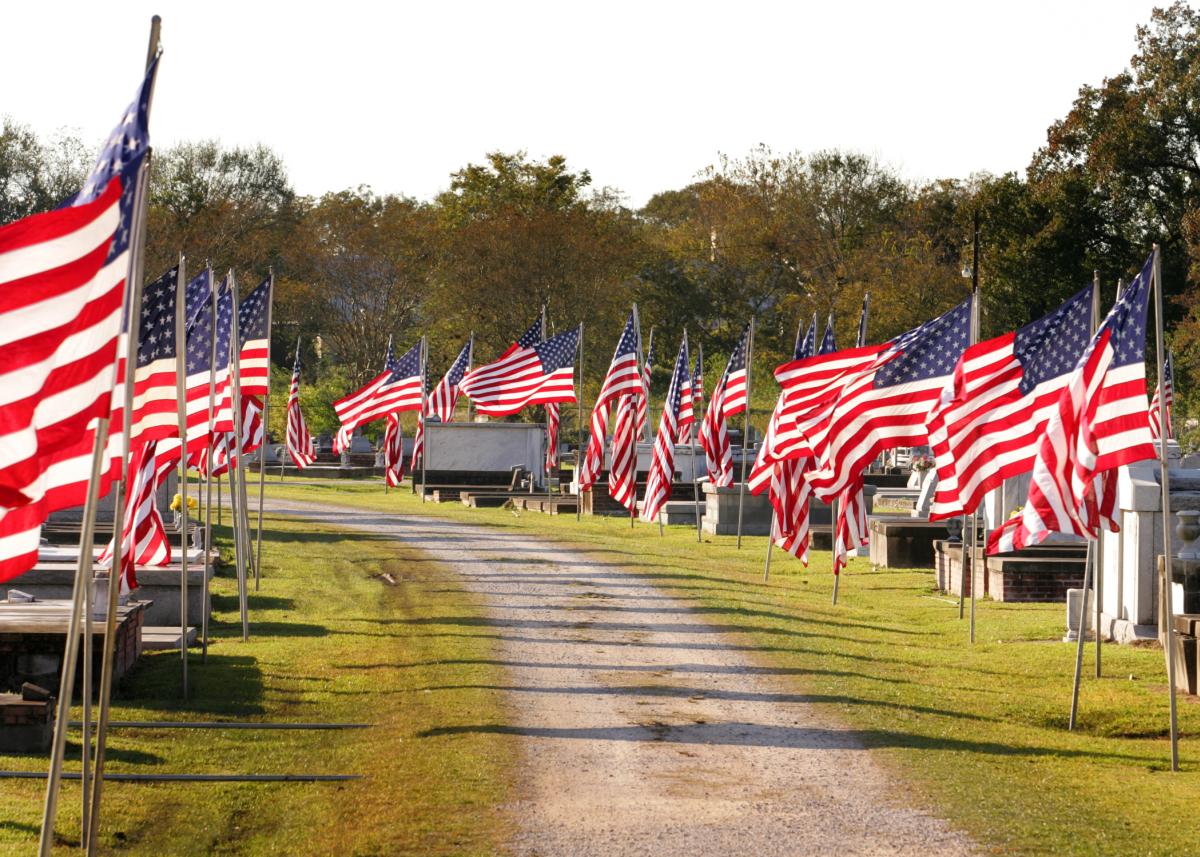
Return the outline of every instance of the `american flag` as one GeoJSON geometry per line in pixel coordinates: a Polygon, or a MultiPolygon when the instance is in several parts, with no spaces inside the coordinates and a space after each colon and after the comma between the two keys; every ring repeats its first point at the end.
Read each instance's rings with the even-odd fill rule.
{"type": "Polygon", "coordinates": [[[1091,339],[1093,288],[1089,286],[1074,295],[1053,312],[1015,331],[971,346],[963,353],[948,384],[928,420],[930,442],[937,463],[938,481],[929,519],[938,520],[974,512],[986,494],[1008,478],[1031,471],[1045,427],[1077,363],[1091,339]]]}
{"type": "Polygon", "coordinates": [[[299,388],[301,364],[300,355],[300,345],[298,340],[289,391],[286,419],[286,448],[297,468],[302,470],[313,463],[316,459],[314,442],[308,430],[302,412],[299,395],[299,388]]]}
{"type": "Polygon", "coordinates": [[[552,472],[558,464],[559,446],[559,436],[561,417],[559,406],[555,404],[545,404],[547,439],[545,467],[547,472],[552,472]]]}
{"type": "MultiPolygon", "coordinates": [[[[263,405],[254,397],[243,397],[242,402],[242,440],[240,446],[235,446],[234,441],[235,434],[231,432],[217,435],[213,448],[213,461],[210,475],[217,476],[227,473],[231,464],[235,463],[240,449],[240,454],[250,454],[263,444],[264,436],[263,405]]],[[[207,450],[203,450],[197,457],[196,469],[202,473],[208,473],[207,450]]]]}
{"type": "Polygon", "coordinates": [[[234,293],[233,272],[229,271],[218,288],[216,303],[216,317],[214,333],[215,349],[212,367],[215,377],[216,412],[212,424],[212,433],[228,433],[234,431],[232,400],[231,353],[233,340],[237,333],[235,325],[237,318],[234,308],[234,293]]]}
{"type": "Polygon", "coordinates": [[[516,343],[496,362],[476,368],[467,373],[460,386],[462,393],[472,399],[479,413],[494,417],[511,415],[530,405],[575,402],[574,375],[574,360],[578,347],[580,328],[576,328],[532,345],[516,343]]]}
{"type": "Polygon", "coordinates": [[[773,510],[771,528],[771,537],[774,544],[798,559],[807,567],[810,542],[810,504],[811,490],[803,475],[807,460],[789,459],[778,463],[771,468],[771,480],[769,499],[773,510]]]}
{"type": "MultiPolygon", "coordinates": [[[[473,342],[468,341],[462,348],[450,368],[427,399],[426,411],[428,415],[437,417],[440,422],[445,423],[452,422],[459,395],[461,381],[469,369],[473,342]]],[[[423,453],[425,420],[422,416],[418,421],[410,467],[415,471],[418,460],[423,453]]]]}
{"type": "MultiPolygon", "coordinates": [[[[819,452],[821,468],[809,477],[815,493],[826,500],[834,498],[859,478],[867,465],[884,449],[925,444],[928,440],[925,422],[931,409],[939,398],[970,338],[971,297],[954,309],[888,342],[871,363],[846,379],[834,401],[824,407],[808,428],[814,448],[819,452]]],[[[837,361],[838,356],[872,350],[868,348],[837,352],[813,360],[837,361]]]]}
{"type": "Polygon", "coordinates": [[[390,413],[412,410],[420,410],[425,387],[422,369],[422,350],[420,341],[397,360],[390,339],[383,371],[358,391],[333,403],[333,407],[341,423],[334,444],[335,453],[348,448],[353,430],[361,426],[385,417],[390,413]]]}
{"type": "MultiPolygon", "coordinates": [[[[124,502],[124,511],[121,536],[122,552],[121,591],[129,591],[137,587],[135,567],[139,565],[164,566],[171,561],[171,550],[160,513],[156,503],[156,490],[157,486],[155,441],[149,440],[141,443],[130,463],[130,475],[124,502]]],[[[97,559],[98,566],[112,568],[114,544],[111,540],[97,559]]]]}
{"type": "Polygon", "coordinates": [[[829,354],[837,350],[835,334],[833,323],[833,316],[831,313],[827,320],[827,325],[820,344],[816,352],[819,355],[829,354]]]}
{"type": "Polygon", "coordinates": [[[387,486],[396,487],[400,485],[405,472],[403,450],[403,435],[399,420],[399,413],[387,414],[384,441],[385,478],[387,486]]]}
{"type": "Polygon", "coordinates": [[[269,352],[270,340],[270,322],[273,281],[273,275],[268,277],[238,303],[238,326],[240,346],[239,379],[242,395],[265,399],[269,394],[270,368],[269,352]]]}
{"type": "Polygon", "coordinates": [[[649,439],[648,433],[648,415],[650,399],[650,382],[653,365],[655,364],[655,354],[654,331],[652,326],[642,369],[642,393],[636,398],[636,435],[638,440],[649,439]]]}
{"type": "Polygon", "coordinates": [[[178,281],[179,269],[176,265],[155,281],[145,286],[143,292],[137,360],[134,376],[131,441],[154,440],[178,436],[178,367],[176,342],[178,281]]]}
{"type": "Polygon", "coordinates": [[[798,360],[813,356],[816,352],[816,334],[817,316],[815,312],[805,335],[801,337],[800,332],[804,330],[803,319],[798,323],[797,336],[794,352],[793,359],[798,360]]]}
{"type": "Polygon", "coordinates": [[[609,493],[612,498],[632,513],[636,507],[637,445],[641,437],[637,433],[637,403],[642,397],[635,394],[624,394],[618,399],[613,437],[611,458],[608,481],[609,493]]]}
{"type": "MultiPolygon", "coordinates": [[[[591,489],[603,467],[604,448],[611,408],[619,405],[621,397],[629,395],[638,396],[642,389],[637,357],[638,337],[635,314],[631,312],[619,338],[611,362],[591,413],[590,422],[590,435],[578,477],[580,490],[591,489]]],[[[616,451],[614,440],[614,459],[616,451]]]]}
{"type": "Polygon", "coordinates": [[[1152,286],[1156,254],[1152,254],[1129,288],[1121,295],[1076,365],[1045,428],[1033,468],[1028,498],[1020,515],[1009,520],[989,537],[988,554],[1005,552],[1042,542],[1052,531],[1097,538],[1101,527],[1116,530],[1117,467],[1157,456],[1146,408],[1145,361],[1146,324],[1148,297],[1152,286]]]}
{"type": "MultiPolygon", "coordinates": [[[[1171,353],[1166,353],[1163,368],[1163,374],[1165,393],[1165,409],[1168,440],[1174,438],[1172,415],[1173,399],[1173,370],[1171,353]]],[[[1153,438],[1157,440],[1161,437],[1160,414],[1160,388],[1157,384],[1149,406],[1150,426],[1153,438]]]]}
{"type": "Polygon", "coordinates": [[[688,444],[692,438],[692,430],[696,420],[696,413],[701,410],[703,402],[702,356],[698,353],[689,381],[688,387],[683,396],[679,442],[688,444]]]}
{"type": "Polygon", "coordinates": [[[691,396],[688,368],[689,359],[686,334],[682,341],[666,396],[654,447],[641,515],[643,521],[651,522],[657,519],[660,512],[670,498],[674,472],[675,443],[678,436],[679,421],[684,399],[691,396]]]}
{"type": "Polygon", "coordinates": [[[838,500],[838,505],[833,544],[833,572],[836,576],[848,564],[849,552],[867,544],[869,540],[863,478],[860,472],[857,478],[840,493],[838,500]]]}
{"type": "Polygon", "coordinates": [[[0,581],[21,574],[36,563],[41,524],[52,511],[82,504],[88,490],[97,417],[108,416],[111,421],[98,493],[105,494],[125,462],[123,349],[135,258],[130,249],[143,208],[146,157],[149,147],[148,112],[158,61],[153,59],[136,96],[109,137],[81,192],[58,211],[21,220],[0,230],[0,282],[4,287],[0,307],[8,333],[0,342],[4,370],[0,372],[0,410],[4,416],[0,450],[0,505],[9,508],[0,520],[0,581]]]}
{"type": "Polygon", "coordinates": [[[726,367],[713,392],[700,431],[700,443],[705,452],[707,471],[711,482],[718,487],[727,487],[733,484],[734,478],[731,448],[728,435],[728,418],[745,410],[746,400],[746,360],[749,344],[750,329],[748,324],[732,353],[726,367]]]}

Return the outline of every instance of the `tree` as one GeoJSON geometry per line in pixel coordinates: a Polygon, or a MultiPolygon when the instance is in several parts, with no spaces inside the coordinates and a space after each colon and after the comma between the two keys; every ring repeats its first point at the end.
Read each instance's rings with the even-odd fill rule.
{"type": "Polygon", "coordinates": [[[28,127],[17,123],[9,117],[4,117],[0,130],[0,224],[11,222],[37,212],[49,210],[80,190],[88,172],[94,155],[77,137],[61,133],[48,141],[43,141],[28,127]]]}

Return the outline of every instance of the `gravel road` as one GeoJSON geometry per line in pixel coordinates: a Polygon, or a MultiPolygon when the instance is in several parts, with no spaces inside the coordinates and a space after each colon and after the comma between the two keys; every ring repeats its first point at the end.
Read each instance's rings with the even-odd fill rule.
{"type": "Polygon", "coordinates": [[[524,534],[422,517],[403,517],[271,499],[269,509],[375,535],[387,533],[451,567],[466,586],[484,599],[506,674],[501,691],[507,695],[512,718],[506,729],[522,742],[518,792],[510,808],[519,830],[513,849],[523,855],[839,855],[953,855],[975,853],[974,843],[939,819],[905,805],[905,785],[884,772],[846,729],[818,710],[776,670],[753,665],[738,648],[687,606],[686,596],[669,595],[618,566],[552,547],[524,534]]]}

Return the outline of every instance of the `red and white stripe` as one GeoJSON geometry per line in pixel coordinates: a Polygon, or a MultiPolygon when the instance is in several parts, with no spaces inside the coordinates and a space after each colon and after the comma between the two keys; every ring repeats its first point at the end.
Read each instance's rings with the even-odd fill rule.
{"type": "Polygon", "coordinates": [[[709,479],[716,487],[730,487],[734,481],[734,473],[732,463],[732,449],[729,441],[727,417],[724,408],[727,378],[723,377],[715,387],[709,402],[708,410],[704,415],[699,434],[700,443],[705,453],[706,466],[709,479]]]}
{"type": "Polygon", "coordinates": [[[400,485],[405,472],[403,449],[403,435],[399,420],[399,413],[387,414],[384,441],[385,477],[387,486],[396,487],[400,485]]]}
{"type": "Polygon", "coordinates": [[[775,545],[798,559],[807,567],[810,542],[810,506],[811,490],[803,476],[808,460],[788,459],[772,466],[769,499],[773,509],[771,528],[771,538],[775,545]]]}
{"type": "Polygon", "coordinates": [[[643,393],[642,377],[637,364],[637,356],[634,352],[615,356],[611,363],[591,413],[589,441],[582,462],[578,479],[582,490],[591,489],[603,467],[604,448],[611,408],[619,403],[622,398],[629,395],[640,397],[643,393]]]}
{"type": "Polygon", "coordinates": [[[838,499],[838,514],[835,526],[833,545],[833,572],[836,576],[847,564],[850,552],[868,544],[867,517],[863,484],[861,474],[856,483],[842,491],[838,499]]]}
{"type": "Polygon", "coordinates": [[[691,396],[690,385],[685,389],[680,389],[688,383],[688,357],[685,337],[676,361],[671,383],[668,389],[654,447],[640,519],[647,522],[655,521],[670,498],[674,476],[674,457],[676,440],[679,436],[679,423],[684,401],[690,402],[691,396]]]}
{"type": "Polygon", "coordinates": [[[559,406],[555,404],[547,404],[545,408],[547,424],[547,442],[545,466],[547,472],[551,472],[558,466],[559,450],[559,437],[561,417],[559,406]]]}
{"type": "MultiPolygon", "coordinates": [[[[122,591],[128,591],[137,587],[135,565],[165,566],[171,561],[171,549],[156,501],[157,480],[155,442],[150,441],[143,444],[130,462],[121,533],[123,566],[121,573],[122,591]]],[[[97,561],[98,566],[112,568],[114,539],[103,550],[97,561]]]]}
{"type": "Polygon", "coordinates": [[[637,402],[644,397],[632,394],[624,394],[617,400],[616,413],[616,421],[614,426],[608,482],[609,494],[617,502],[631,512],[636,509],[637,444],[641,437],[637,432],[637,402]]]}
{"type": "Polygon", "coordinates": [[[359,390],[333,403],[333,407],[341,423],[334,444],[335,453],[348,449],[353,430],[376,420],[384,418],[391,413],[412,410],[420,410],[422,399],[422,378],[418,375],[391,381],[391,371],[385,370],[359,390]]]}

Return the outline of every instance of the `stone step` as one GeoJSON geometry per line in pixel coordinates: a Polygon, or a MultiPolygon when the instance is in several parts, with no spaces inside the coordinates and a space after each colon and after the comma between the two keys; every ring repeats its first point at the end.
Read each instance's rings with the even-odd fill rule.
{"type": "MultiPolygon", "coordinates": [[[[142,647],[143,651],[166,650],[178,650],[180,646],[180,627],[158,626],[144,626],[142,630],[142,647]]],[[[187,630],[187,644],[189,648],[196,646],[197,632],[195,627],[189,626],[187,630]]]]}

